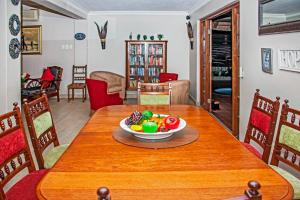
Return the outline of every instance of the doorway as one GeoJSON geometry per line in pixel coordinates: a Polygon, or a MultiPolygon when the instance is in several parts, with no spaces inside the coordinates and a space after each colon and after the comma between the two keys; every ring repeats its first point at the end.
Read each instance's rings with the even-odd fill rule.
{"type": "Polygon", "coordinates": [[[211,108],[212,114],[218,118],[228,129],[232,130],[232,66],[232,34],[231,25],[232,27],[231,11],[224,14],[213,19],[212,18],[211,47],[211,79],[212,77],[211,86],[211,108]]]}
{"type": "Polygon", "coordinates": [[[200,98],[200,102],[203,108],[207,110],[226,126],[231,131],[234,136],[238,137],[239,129],[239,2],[235,2],[200,20],[200,98]]]}

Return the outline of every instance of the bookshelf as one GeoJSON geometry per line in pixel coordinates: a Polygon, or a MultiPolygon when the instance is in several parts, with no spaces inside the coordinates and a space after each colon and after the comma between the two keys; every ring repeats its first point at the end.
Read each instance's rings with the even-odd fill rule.
{"type": "Polygon", "coordinates": [[[159,74],[162,72],[167,72],[167,41],[165,40],[154,41],[148,40],[150,41],[136,40],[126,40],[126,86],[127,90],[136,90],[138,81],[148,83],[157,83],[159,80],[159,74]]]}

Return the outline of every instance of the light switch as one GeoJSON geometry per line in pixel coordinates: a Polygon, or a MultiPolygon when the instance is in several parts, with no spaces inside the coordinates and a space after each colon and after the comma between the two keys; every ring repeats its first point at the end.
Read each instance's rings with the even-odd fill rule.
{"type": "Polygon", "coordinates": [[[240,65],[240,72],[239,77],[242,78],[244,77],[244,71],[242,67],[240,65]]]}

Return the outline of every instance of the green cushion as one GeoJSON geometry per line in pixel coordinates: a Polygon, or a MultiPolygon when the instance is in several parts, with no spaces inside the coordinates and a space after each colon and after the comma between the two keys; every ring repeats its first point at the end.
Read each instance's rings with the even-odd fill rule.
{"type": "Polygon", "coordinates": [[[284,125],[282,125],[280,132],[279,143],[284,144],[298,151],[300,151],[300,131],[288,126],[284,125]]]}
{"type": "Polygon", "coordinates": [[[271,167],[278,173],[284,177],[292,186],[294,190],[294,199],[300,199],[300,180],[288,172],[283,169],[280,168],[276,166],[270,165],[270,167],[271,167]]]}
{"type": "Polygon", "coordinates": [[[170,103],[170,96],[168,95],[140,95],[140,104],[143,105],[169,105],[170,103]]]}
{"type": "Polygon", "coordinates": [[[33,120],[33,122],[36,134],[37,134],[37,138],[42,134],[48,129],[51,127],[52,127],[52,118],[50,112],[46,112],[44,113],[33,120]]]}
{"type": "Polygon", "coordinates": [[[61,156],[65,151],[68,148],[69,144],[63,144],[65,145],[61,145],[53,148],[48,152],[44,155],[44,167],[47,168],[51,168],[61,156]]]}

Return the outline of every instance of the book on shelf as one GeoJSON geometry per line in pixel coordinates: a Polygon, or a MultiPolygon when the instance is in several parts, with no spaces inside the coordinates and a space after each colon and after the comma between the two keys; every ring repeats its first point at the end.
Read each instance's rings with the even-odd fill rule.
{"type": "Polygon", "coordinates": [[[148,60],[148,64],[151,65],[159,66],[163,65],[163,58],[162,57],[158,57],[151,55],[150,55],[148,60]]]}
{"type": "Polygon", "coordinates": [[[138,76],[144,76],[144,69],[145,68],[141,67],[136,68],[138,69],[138,76]]]}
{"type": "Polygon", "coordinates": [[[151,77],[150,81],[148,82],[153,83],[159,83],[159,78],[157,77],[151,77]]]}
{"type": "Polygon", "coordinates": [[[162,70],[162,69],[155,67],[151,67],[149,68],[148,69],[148,76],[151,77],[158,77],[159,75],[162,70]]]}
{"type": "Polygon", "coordinates": [[[129,47],[129,54],[135,55],[137,54],[141,55],[139,54],[145,54],[145,50],[144,45],[135,44],[131,44],[129,47]]]}
{"type": "Polygon", "coordinates": [[[163,53],[163,46],[161,45],[150,45],[148,49],[148,53],[151,55],[162,55],[163,53]]]}
{"type": "Polygon", "coordinates": [[[143,55],[131,55],[129,58],[130,65],[145,65],[145,60],[143,55]]]}

